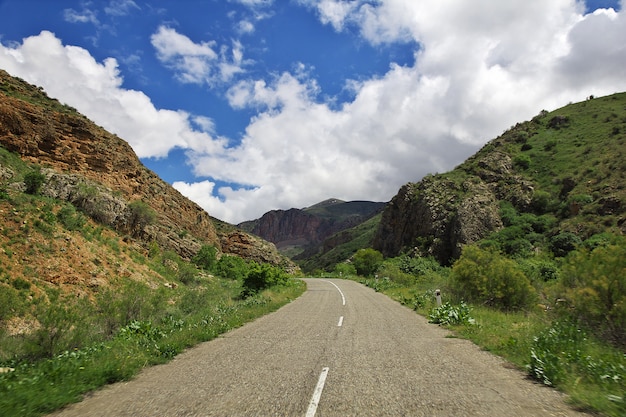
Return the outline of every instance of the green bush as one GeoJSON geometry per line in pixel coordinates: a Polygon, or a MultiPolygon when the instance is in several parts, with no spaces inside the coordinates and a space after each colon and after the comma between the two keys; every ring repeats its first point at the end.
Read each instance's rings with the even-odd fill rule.
{"type": "Polygon", "coordinates": [[[353,257],[353,264],[358,274],[366,277],[371,276],[377,271],[383,260],[383,256],[380,252],[370,248],[364,249],[359,249],[353,257]]]}
{"type": "Polygon", "coordinates": [[[569,232],[564,232],[554,236],[550,240],[550,248],[556,257],[562,257],[566,256],[570,252],[577,248],[576,247],[582,243],[581,239],[573,233],[569,232]]]}
{"type": "Polygon", "coordinates": [[[24,297],[18,290],[20,288],[13,288],[0,283],[0,322],[5,320],[15,315],[22,313],[25,304],[24,297]]]}
{"type": "Polygon", "coordinates": [[[268,264],[256,264],[251,267],[243,281],[243,296],[249,296],[255,294],[261,290],[267,288],[277,285],[282,285],[286,283],[289,278],[287,274],[279,268],[273,266],[268,264]]]}
{"type": "Polygon", "coordinates": [[[561,271],[561,297],[567,300],[574,315],[600,336],[622,346],[626,346],[626,239],[621,238],[621,243],[598,247],[590,252],[584,249],[571,253],[561,271]]]}
{"type": "Polygon", "coordinates": [[[513,260],[506,258],[496,251],[482,249],[476,246],[466,246],[460,258],[455,263],[452,270],[453,283],[460,299],[472,302],[477,302],[506,310],[522,309],[530,306],[535,298],[535,291],[529,281],[520,268],[513,260]]]}
{"type": "Polygon", "coordinates": [[[152,290],[146,285],[140,282],[129,280],[123,284],[119,290],[106,289],[102,290],[97,294],[96,301],[96,310],[98,314],[98,320],[97,325],[100,331],[105,338],[112,336],[121,328],[133,321],[155,320],[166,313],[166,295],[163,288],[156,290],[152,290]]]}
{"type": "Polygon", "coordinates": [[[427,257],[411,257],[404,255],[399,258],[399,268],[404,272],[412,275],[418,277],[427,275],[433,272],[437,272],[442,269],[441,265],[431,256],[427,257]]]}
{"type": "Polygon", "coordinates": [[[199,273],[197,267],[193,264],[185,262],[181,262],[178,264],[177,279],[184,284],[190,284],[194,283],[198,281],[199,273]]]}
{"type": "Polygon", "coordinates": [[[529,168],[531,163],[531,157],[525,154],[519,154],[513,158],[513,165],[523,170],[525,170],[529,168]]]}
{"type": "Polygon", "coordinates": [[[130,212],[129,217],[129,224],[130,232],[134,235],[140,234],[145,227],[153,223],[156,219],[156,212],[146,203],[140,200],[132,202],[127,206],[130,212]]]}
{"type": "Polygon", "coordinates": [[[62,301],[58,292],[50,292],[48,301],[39,299],[36,304],[34,314],[40,326],[27,336],[25,340],[24,351],[25,356],[35,359],[49,358],[68,350],[79,348],[90,342],[89,334],[92,329],[87,323],[87,318],[91,309],[88,300],[78,300],[73,303],[68,303],[66,299],[62,301]]]}
{"type": "Polygon", "coordinates": [[[41,188],[45,182],[45,175],[41,173],[40,169],[36,169],[25,174],[24,178],[24,182],[26,187],[25,192],[29,194],[35,195],[39,193],[41,188]]]}
{"type": "Polygon", "coordinates": [[[333,272],[338,275],[344,277],[353,276],[357,274],[356,269],[351,263],[342,262],[335,265],[333,272]]]}
{"type": "Polygon", "coordinates": [[[215,265],[214,271],[218,276],[234,280],[243,280],[247,273],[249,268],[247,262],[240,257],[231,255],[222,255],[215,265]]]}
{"type": "Polygon", "coordinates": [[[193,256],[192,261],[198,267],[208,271],[212,271],[217,261],[216,255],[218,250],[214,246],[208,245],[203,245],[200,249],[197,254],[193,256]]]}
{"type": "Polygon", "coordinates": [[[558,265],[553,260],[537,258],[525,258],[517,260],[524,274],[533,282],[543,282],[554,281],[558,279],[560,273],[558,265]]]}
{"type": "Polygon", "coordinates": [[[402,286],[408,286],[412,285],[415,281],[415,277],[412,275],[402,271],[400,267],[395,264],[387,262],[382,265],[378,270],[378,273],[381,277],[390,279],[392,281],[402,286]]]}

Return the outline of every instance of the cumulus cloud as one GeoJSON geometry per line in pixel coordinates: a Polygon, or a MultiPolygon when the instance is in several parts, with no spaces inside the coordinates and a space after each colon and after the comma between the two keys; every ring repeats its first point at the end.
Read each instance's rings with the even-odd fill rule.
{"type": "MultiPolygon", "coordinates": [[[[367,1],[299,0],[313,9],[321,22],[336,31],[349,30],[379,48],[394,42],[415,43],[415,64],[404,66],[392,64],[384,75],[364,80],[345,80],[355,99],[344,103],[327,102],[321,87],[302,64],[290,72],[252,78],[241,71],[245,63],[242,43],[220,46],[212,42],[195,42],[175,30],[162,26],[151,39],[160,60],[174,70],[181,81],[201,84],[228,83],[226,98],[232,107],[254,113],[239,144],[215,135],[220,122],[174,110],[156,109],[144,93],[123,89],[116,60],[95,61],[85,49],[62,45],[56,37],[48,32],[26,39],[20,46],[0,48],[0,67],[37,84],[129,141],[140,156],[163,156],[173,147],[185,148],[196,175],[204,178],[198,182],[176,182],[175,187],[208,210],[214,216],[233,223],[259,217],[270,209],[308,206],[329,197],[385,201],[391,198],[403,183],[419,180],[424,174],[449,170],[487,142],[518,121],[528,120],[542,109],[553,109],[593,94],[598,96],[626,90],[626,24],[623,11],[602,10],[584,15],[584,4],[567,0],[473,1],[427,1],[401,0],[367,1]]],[[[268,2],[240,0],[254,8],[268,2]]]]}
{"type": "Polygon", "coordinates": [[[86,49],[74,46],[64,46],[52,32],[43,31],[39,35],[26,38],[21,45],[13,47],[0,46],[0,67],[37,85],[43,86],[49,94],[74,107],[97,123],[128,141],[139,157],[165,157],[172,148],[196,149],[202,152],[209,152],[221,149],[224,142],[212,137],[212,122],[206,118],[193,120],[191,115],[183,111],[156,109],[149,97],[142,92],[122,88],[122,79],[115,59],[109,58],[100,63],[95,60],[86,49]],[[198,126],[197,130],[192,129],[192,121],[198,126]]]}
{"type": "Polygon", "coordinates": [[[229,82],[235,74],[243,72],[243,48],[240,42],[234,40],[232,48],[222,46],[218,52],[214,49],[218,46],[213,41],[196,43],[185,35],[178,33],[175,29],[164,26],[160,26],[157,31],[151,37],[151,43],[156,50],[158,59],[164,64],[175,71],[177,77],[181,82],[188,83],[214,85],[219,82],[229,82]]]}

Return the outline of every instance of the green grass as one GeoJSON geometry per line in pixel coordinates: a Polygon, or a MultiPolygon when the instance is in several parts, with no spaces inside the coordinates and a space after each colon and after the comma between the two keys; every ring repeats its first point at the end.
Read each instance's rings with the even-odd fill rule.
{"type": "MultiPolygon", "coordinates": [[[[277,309],[300,295],[306,287],[300,280],[293,280],[286,286],[271,288],[244,300],[232,300],[219,304],[204,301],[202,305],[197,303],[190,314],[185,315],[179,311],[164,315],[157,321],[145,320],[134,320],[119,330],[112,339],[83,348],[65,351],[53,357],[36,361],[22,361],[5,364],[15,370],[0,374],[0,408],[4,416],[39,416],[53,411],[69,403],[79,401],[85,393],[107,384],[130,379],[146,366],[167,362],[180,352],[201,342],[211,340],[220,334],[277,309]]],[[[219,282],[218,285],[224,285],[227,292],[233,286],[227,282],[219,282]]]]}
{"type": "MultiPolygon", "coordinates": [[[[562,332],[542,343],[541,335],[550,331],[556,319],[553,314],[538,307],[531,311],[504,312],[478,305],[470,305],[470,315],[474,323],[446,326],[458,337],[466,338],[482,348],[504,358],[517,368],[531,373],[534,354],[543,359],[539,363],[540,373],[543,365],[550,372],[558,372],[559,379],[550,385],[569,395],[570,402],[575,407],[605,416],[618,417],[626,415],[626,356],[624,352],[587,334],[572,341],[567,332],[562,332]]],[[[450,301],[446,277],[436,274],[434,280],[417,279],[412,286],[399,285],[391,280],[359,278],[359,281],[414,309],[418,313],[427,317],[436,308],[435,289],[441,288],[444,301],[450,301]]],[[[570,332],[580,332],[581,327],[574,325],[570,332]]],[[[452,304],[459,303],[452,298],[452,304]]]]}

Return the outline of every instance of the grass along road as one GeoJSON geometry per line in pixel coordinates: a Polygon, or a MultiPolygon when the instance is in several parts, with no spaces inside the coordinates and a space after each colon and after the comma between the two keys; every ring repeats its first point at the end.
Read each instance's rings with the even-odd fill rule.
{"type": "Polygon", "coordinates": [[[450,337],[449,332],[436,326],[385,296],[352,281],[307,279],[308,290],[301,297],[277,311],[181,354],[170,363],[147,369],[132,381],[112,385],[59,412],[53,416],[152,416],[157,415],[184,416],[266,416],[273,415],[296,416],[394,416],[401,415],[424,416],[486,416],[497,415],[520,416],[583,416],[566,406],[562,394],[526,379],[524,374],[508,367],[501,359],[480,349],[470,342],[450,337]]]}

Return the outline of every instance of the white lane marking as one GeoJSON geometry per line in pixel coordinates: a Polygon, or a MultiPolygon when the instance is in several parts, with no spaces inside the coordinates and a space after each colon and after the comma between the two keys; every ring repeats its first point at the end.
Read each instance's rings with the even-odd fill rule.
{"type": "Polygon", "coordinates": [[[342,298],[342,305],[344,305],[345,307],[346,303],[345,297],[344,295],[340,288],[334,283],[333,282],[324,280],[324,281],[333,285],[339,292],[342,298]]]}
{"type": "Polygon", "coordinates": [[[339,319],[338,325],[336,326],[340,327],[342,326],[344,317],[342,315],[339,319]]]}
{"type": "Polygon", "coordinates": [[[322,370],[309,405],[306,415],[306,417],[314,417],[321,397],[325,382],[329,369],[328,367],[324,367],[322,370]]]}

